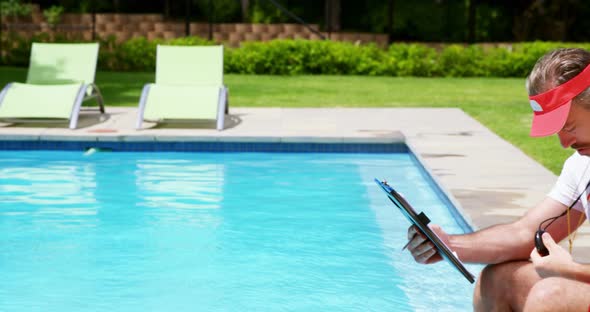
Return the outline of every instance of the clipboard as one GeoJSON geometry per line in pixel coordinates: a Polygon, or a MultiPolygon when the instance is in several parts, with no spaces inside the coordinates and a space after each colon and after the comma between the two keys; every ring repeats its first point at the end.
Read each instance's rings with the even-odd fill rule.
{"type": "Polygon", "coordinates": [[[388,197],[408,219],[411,223],[417,226],[420,230],[435,246],[444,259],[451,263],[470,283],[474,283],[475,280],[473,274],[470,273],[459,259],[439,237],[439,236],[428,227],[430,220],[423,212],[417,213],[409,203],[397,192],[384,181],[382,182],[375,178],[375,181],[382,189],[386,193],[388,197]]]}

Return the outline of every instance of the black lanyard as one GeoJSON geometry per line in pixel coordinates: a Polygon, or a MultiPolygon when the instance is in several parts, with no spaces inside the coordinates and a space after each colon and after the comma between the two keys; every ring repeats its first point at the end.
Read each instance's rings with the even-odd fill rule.
{"type": "Polygon", "coordinates": [[[549,218],[543,221],[539,224],[539,230],[541,230],[546,231],[549,226],[555,221],[559,218],[567,214],[580,199],[581,197],[590,186],[590,180],[584,189],[575,200],[564,212],[559,215],[555,217],[549,218]],[[548,221],[552,221],[543,228],[542,227],[543,224],[548,221]]]}

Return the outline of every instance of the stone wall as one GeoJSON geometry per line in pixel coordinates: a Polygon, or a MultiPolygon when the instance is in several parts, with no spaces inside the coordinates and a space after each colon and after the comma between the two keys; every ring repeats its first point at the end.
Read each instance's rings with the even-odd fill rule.
{"type": "MultiPolygon", "coordinates": [[[[181,22],[166,21],[162,15],[158,14],[95,14],[95,29],[97,37],[104,38],[114,35],[119,42],[136,37],[145,37],[150,40],[158,38],[168,39],[186,36],[185,24],[181,22]]],[[[276,39],[301,39],[318,40],[322,38],[302,25],[296,24],[254,24],[225,23],[212,25],[212,39],[216,42],[235,47],[246,41],[266,41],[276,39]]],[[[14,20],[9,18],[2,21],[2,30],[13,32],[25,37],[29,37],[34,34],[45,33],[53,35],[58,33],[72,39],[92,40],[92,14],[63,14],[61,24],[51,27],[46,23],[40,11],[37,7],[30,18],[14,20]]],[[[347,41],[358,43],[374,43],[383,47],[387,46],[387,35],[383,34],[361,33],[340,33],[322,34],[332,40],[347,41]]],[[[189,30],[191,35],[209,38],[209,23],[190,23],[189,30]]],[[[314,29],[318,29],[318,25],[311,25],[314,29]]]]}

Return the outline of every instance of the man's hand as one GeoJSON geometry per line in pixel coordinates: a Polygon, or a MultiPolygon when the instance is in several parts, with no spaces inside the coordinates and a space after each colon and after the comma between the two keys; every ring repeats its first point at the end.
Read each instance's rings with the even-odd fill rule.
{"type": "MultiPolygon", "coordinates": [[[[415,225],[408,228],[408,239],[409,241],[407,247],[409,250],[417,263],[427,264],[434,263],[443,259],[434,245],[415,225]]],[[[429,226],[441,239],[445,244],[449,245],[449,236],[437,225],[429,226]]]]}
{"type": "Polygon", "coordinates": [[[572,256],[563,248],[555,242],[549,233],[543,233],[542,238],[543,242],[550,254],[544,257],[542,257],[534,247],[530,256],[536,271],[542,278],[553,277],[567,277],[567,271],[574,263],[572,256]]]}

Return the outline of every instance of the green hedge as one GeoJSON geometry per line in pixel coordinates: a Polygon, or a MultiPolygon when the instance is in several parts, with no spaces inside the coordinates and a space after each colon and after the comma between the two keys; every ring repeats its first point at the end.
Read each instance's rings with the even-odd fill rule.
{"type": "MultiPolygon", "coordinates": [[[[376,75],[399,76],[440,77],[525,77],[529,72],[538,58],[550,50],[561,47],[578,47],[590,50],[590,44],[551,42],[536,42],[516,43],[502,47],[496,47],[480,44],[469,45],[449,44],[436,48],[423,44],[394,43],[384,50],[374,45],[359,45],[345,42],[294,40],[275,40],[267,42],[248,42],[237,48],[229,48],[225,49],[224,67],[226,73],[282,75],[317,74],[344,75],[376,75]]],[[[98,65],[101,70],[128,71],[154,71],[156,48],[157,44],[188,45],[213,45],[211,41],[196,37],[179,38],[171,40],[156,40],[150,41],[144,38],[135,38],[118,44],[113,36],[99,41],[101,45],[98,65]]],[[[27,66],[32,41],[49,41],[64,42],[63,38],[50,38],[47,34],[26,40],[15,36],[3,42],[4,57],[3,64],[17,66],[27,66]]]]}

